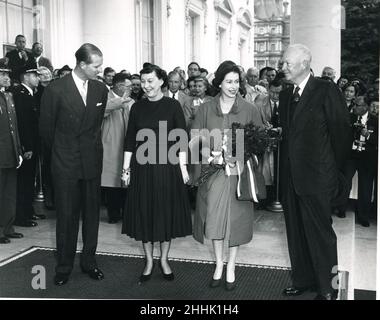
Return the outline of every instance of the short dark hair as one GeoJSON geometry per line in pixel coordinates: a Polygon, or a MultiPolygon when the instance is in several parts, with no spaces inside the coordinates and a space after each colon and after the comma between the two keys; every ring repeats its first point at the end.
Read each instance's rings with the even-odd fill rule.
{"type": "Polygon", "coordinates": [[[26,40],[26,37],[24,35],[20,34],[18,34],[15,38],[15,42],[20,38],[25,38],[26,40]]]}
{"type": "Polygon", "coordinates": [[[239,76],[239,80],[240,84],[242,81],[241,72],[239,66],[234,63],[233,61],[227,60],[223,62],[219,65],[219,66],[215,73],[215,77],[212,82],[212,83],[215,88],[219,88],[219,87],[223,81],[226,75],[227,74],[231,72],[237,73],[239,76]]]}
{"type": "Polygon", "coordinates": [[[38,42],[34,42],[32,46],[32,48],[33,50],[36,45],[41,45],[42,47],[42,43],[38,42]]]}
{"type": "Polygon", "coordinates": [[[144,62],[143,65],[143,69],[144,69],[152,65],[150,62],[144,62]]]}
{"type": "Polygon", "coordinates": [[[203,73],[204,71],[207,75],[209,73],[207,69],[203,68],[200,68],[200,72],[203,73]]]}
{"type": "Polygon", "coordinates": [[[131,78],[128,74],[124,73],[117,73],[113,78],[113,79],[112,83],[114,87],[116,84],[125,82],[125,80],[131,80],[131,78]]]}
{"type": "Polygon", "coordinates": [[[195,83],[195,79],[198,77],[194,76],[192,76],[188,78],[186,82],[187,82],[187,87],[189,87],[190,83],[190,82],[194,81],[195,83]]]}
{"type": "Polygon", "coordinates": [[[159,79],[163,80],[163,84],[162,84],[161,88],[167,87],[168,83],[168,77],[166,71],[160,68],[159,66],[152,64],[149,63],[147,66],[140,71],[140,77],[144,74],[149,74],[153,72],[155,73],[158,78],[159,79]]]}
{"type": "Polygon", "coordinates": [[[267,71],[269,67],[262,67],[264,68],[260,69],[259,74],[259,79],[261,79],[264,73],[267,72],[267,71]]]}
{"type": "Polygon", "coordinates": [[[198,69],[201,69],[199,64],[198,63],[193,61],[194,62],[189,63],[188,68],[192,65],[194,64],[198,66],[198,69]]]}
{"type": "Polygon", "coordinates": [[[269,82],[269,84],[268,88],[273,87],[271,86],[275,87],[278,87],[283,85],[283,84],[282,80],[276,77],[273,81],[269,82]]]}
{"type": "Polygon", "coordinates": [[[355,91],[355,96],[358,96],[360,91],[360,89],[358,85],[354,83],[350,82],[346,84],[342,89],[343,93],[348,87],[354,87],[355,91]]]}
{"type": "Polygon", "coordinates": [[[105,75],[111,73],[116,72],[113,68],[109,67],[106,67],[104,70],[103,74],[105,75]]]}
{"type": "Polygon", "coordinates": [[[97,55],[101,57],[103,56],[102,52],[101,51],[98,47],[94,45],[89,43],[85,43],[76,51],[75,55],[77,63],[78,65],[81,61],[89,65],[92,61],[91,55],[97,55]]]}

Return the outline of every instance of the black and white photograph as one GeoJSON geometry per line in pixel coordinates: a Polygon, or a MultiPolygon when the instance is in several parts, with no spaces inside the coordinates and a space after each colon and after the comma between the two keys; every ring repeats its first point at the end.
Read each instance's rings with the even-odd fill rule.
{"type": "Polygon", "coordinates": [[[240,318],[246,302],[272,300],[380,300],[380,261],[378,257],[378,153],[380,0],[0,0],[0,300],[76,300],[107,300],[140,301],[135,308],[136,319],[197,318],[204,316],[240,318]]]}

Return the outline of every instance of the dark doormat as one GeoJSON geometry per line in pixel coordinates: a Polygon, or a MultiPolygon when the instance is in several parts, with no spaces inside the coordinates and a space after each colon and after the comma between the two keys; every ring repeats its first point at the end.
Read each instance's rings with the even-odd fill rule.
{"type": "Polygon", "coordinates": [[[365,290],[355,289],[354,292],[354,300],[376,300],[376,291],[365,290]]]}
{"type": "Polygon", "coordinates": [[[159,260],[155,261],[156,265],[151,280],[143,284],[138,284],[138,278],[144,267],[144,257],[121,254],[97,253],[98,266],[105,273],[105,278],[101,281],[94,281],[80,271],[78,256],[69,281],[66,285],[58,287],[53,284],[55,261],[55,249],[49,248],[33,247],[17,255],[0,263],[0,298],[61,299],[157,299],[180,300],[292,300],[308,300],[314,297],[316,293],[310,292],[296,298],[288,298],[281,295],[282,290],[291,283],[290,272],[287,268],[237,264],[236,275],[237,287],[232,291],[225,291],[224,286],[212,289],[208,285],[214,270],[214,263],[209,261],[170,259],[171,267],[175,275],[175,281],[169,282],[163,279],[158,266],[159,260]]]}

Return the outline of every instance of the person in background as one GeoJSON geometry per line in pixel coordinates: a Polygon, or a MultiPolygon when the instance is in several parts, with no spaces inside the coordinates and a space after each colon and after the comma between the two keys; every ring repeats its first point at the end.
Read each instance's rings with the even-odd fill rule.
{"type": "Polygon", "coordinates": [[[16,201],[17,179],[17,170],[21,165],[23,160],[22,155],[22,150],[19,138],[16,114],[13,98],[11,93],[6,91],[11,85],[11,80],[9,76],[10,70],[6,62],[7,59],[0,59],[0,149],[0,244],[7,244],[11,242],[11,239],[18,239],[23,238],[23,234],[15,232],[13,225],[16,214],[16,201]]]}
{"type": "Polygon", "coordinates": [[[71,74],[72,70],[68,65],[64,65],[60,70],[59,68],[58,77],[61,78],[62,78],[66,76],[67,75],[71,74]]]}
{"type": "Polygon", "coordinates": [[[34,227],[38,225],[34,220],[45,219],[45,215],[36,213],[33,206],[35,191],[35,182],[37,161],[40,153],[40,141],[38,125],[39,109],[37,98],[35,92],[39,84],[39,72],[35,63],[32,62],[19,69],[21,85],[16,87],[13,92],[20,138],[21,145],[23,149],[23,155],[24,159],[23,163],[18,171],[17,178],[17,203],[15,225],[26,227],[34,227]]]}
{"type": "Polygon", "coordinates": [[[185,113],[185,105],[191,103],[192,99],[182,91],[180,90],[181,84],[181,78],[180,74],[174,71],[170,71],[168,75],[168,90],[165,95],[176,100],[180,103],[182,109],[185,113]]]}
{"type": "MultiPolygon", "coordinates": [[[[42,168],[41,166],[42,174],[42,178],[44,197],[44,205],[47,210],[55,210],[54,197],[54,190],[52,178],[51,173],[51,152],[44,143],[41,143],[41,154],[42,168]]],[[[38,110],[40,110],[42,96],[46,87],[53,81],[51,71],[46,67],[38,67],[39,75],[39,85],[37,89],[36,96],[38,110]]]]}
{"type": "Polygon", "coordinates": [[[113,81],[113,77],[114,77],[116,73],[114,69],[110,67],[106,67],[104,70],[103,77],[103,81],[109,91],[112,87],[113,81]]]}
{"type": "Polygon", "coordinates": [[[174,71],[180,74],[181,78],[181,83],[180,90],[183,91],[185,90],[187,85],[186,78],[186,73],[182,68],[178,66],[179,67],[177,67],[172,71],[174,71]]]}
{"type": "Polygon", "coordinates": [[[195,78],[197,77],[189,77],[187,80],[187,93],[185,92],[187,94],[191,97],[195,97],[197,94],[195,82],[195,78]]]}
{"type": "Polygon", "coordinates": [[[321,76],[323,78],[329,79],[333,82],[335,82],[336,75],[336,71],[331,67],[327,66],[323,69],[321,76]]]}
{"type": "MultiPolygon", "coordinates": [[[[358,223],[365,227],[370,227],[371,200],[373,192],[373,187],[376,176],[378,145],[378,118],[369,113],[369,102],[366,96],[358,96],[355,100],[355,105],[351,114],[351,122],[353,135],[351,139],[352,143],[352,150],[344,169],[344,174],[349,184],[349,187],[345,196],[345,200],[348,201],[352,185],[352,179],[356,172],[358,172],[358,196],[356,212],[356,218],[358,223]]],[[[339,216],[344,218],[347,204],[339,208],[339,216]]]]}
{"type": "Polygon", "coordinates": [[[114,76],[112,87],[108,94],[108,98],[102,126],[102,140],[104,152],[103,159],[103,169],[101,179],[101,185],[105,194],[108,217],[108,222],[112,224],[116,223],[121,219],[126,195],[126,191],[120,177],[120,173],[123,165],[123,148],[126,135],[130,109],[134,102],[130,97],[132,87],[132,83],[128,75],[120,73],[114,76]]]}
{"type": "Polygon", "coordinates": [[[10,75],[13,82],[18,84],[20,81],[20,69],[24,67],[28,62],[29,64],[33,62],[33,55],[26,50],[26,39],[24,35],[20,34],[16,36],[15,41],[16,49],[8,52],[5,57],[9,59],[8,66],[12,71],[10,75]]]}
{"type": "Polygon", "coordinates": [[[201,76],[200,75],[200,67],[198,63],[196,62],[191,62],[188,66],[188,72],[187,70],[188,76],[188,78],[195,77],[201,76]]]}
{"type": "Polygon", "coordinates": [[[347,107],[350,113],[353,111],[353,108],[355,104],[355,98],[358,94],[359,92],[359,88],[356,84],[350,83],[348,83],[343,89],[343,91],[347,107]]]}
{"type": "Polygon", "coordinates": [[[182,109],[178,101],[163,95],[162,88],[166,86],[167,78],[166,72],[156,65],[149,65],[140,71],[142,88],[148,98],[136,102],[132,107],[130,114],[125,142],[122,178],[128,187],[128,191],[122,228],[122,233],[142,242],[145,255],[145,267],[139,278],[140,283],[150,280],[154,265],[153,258],[154,242],[160,242],[161,255],[159,264],[163,278],[168,281],[174,280],[174,274],[168,262],[171,239],[190,235],[192,230],[190,207],[185,185],[189,180],[186,164],[187,150],[187,143],[180,143],[180,148],[173,161],[170,156],[164,161],[160,161],[162,153],[167,154],[175,141],[168,141],[167,137],[163,137],[167,143],[163,144],[155,139],[146,143],[136,138],[141,134],[141,130],[147,129],[154,132],[158,136],[159,126],[164,122],[167,126],[167,132],[176,129],[186,130],[186,125],[182,109]],[[150,154],[149,158],[144,157],[141,148],[150,154]]]}
{"type": "Polygon", "coordinates": [[[209,73],[208,70],[204,68],[200,68],[200,76],[204,78],[208,78],[207,77],[209,73]]]}
{"type": "Polygon", "coordinates": [[[45,67],[51,72],[53,72],[53,67],[49,59],[45,57],[42,56],[43,50],[43,45],[40,43],[39,42],[35,42],[32,47],[32,54],[34,58],[37,65],[37,68],[41,67],[45,67]]]}
{"type": "Polygon", "coordinates": [[[131,76],[132,88],[131,97],[134,101],[138,101],[141,100],[144,95],[144,93],[142,89],[141,88],[141,82],[140,75],[138,74],[134,74],[131,76]]]}
{"type": "Polygon", "coordinates": [[[342,75],[337,81],[337,84],[341,91],[343,92],[343,91],[345,87],[348,83],[349,82],[349,78],[346,76],[342,75]]]}

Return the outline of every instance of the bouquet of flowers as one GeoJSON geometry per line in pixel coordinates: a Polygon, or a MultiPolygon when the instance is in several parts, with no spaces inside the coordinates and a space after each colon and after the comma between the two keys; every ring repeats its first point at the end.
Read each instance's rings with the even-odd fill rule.
{"type": "Polygon", "coordinates": [[[252,121],[244,125],[240,123],[234,122],[230,133],[231,143],[228,143],[228,135],[224,135],[223,138],[221,149],[212,151],[211,156],[208,161],[208,165],[202,167],[202,172],[196,184],[199,186],[206,182],[214,173],[220,170],[225,170],[227,175],[230,175],[228,171],[237,164],[230,161],[231,157],[236,155],[237,151],[237,147],[243,147],[237,145],[237,130],[242,130],[244,137],[244,163],[251,159],[254,159],[253,164],[258,167],[257,156],[261,155],[279,140],[279,135],[276,136],[269,130],[256,126],[252,121]]]}

